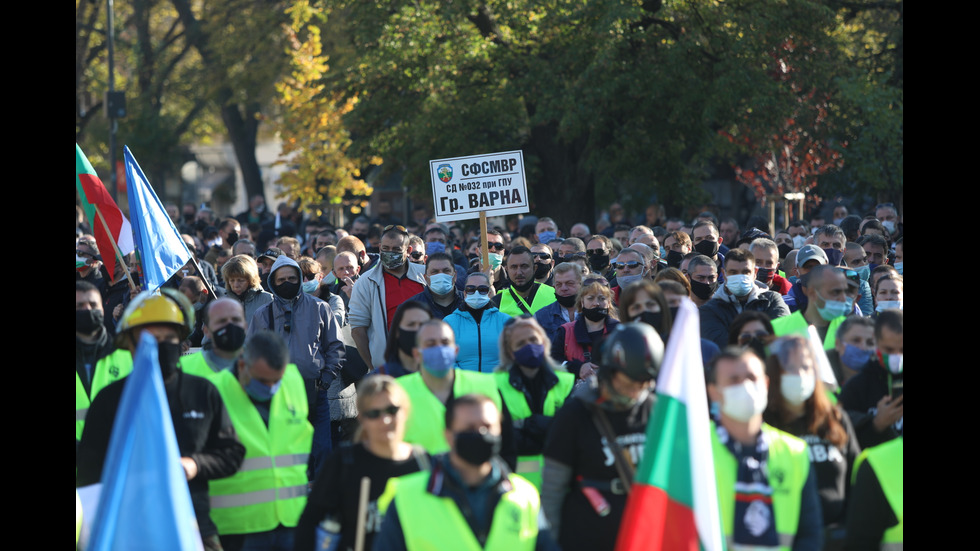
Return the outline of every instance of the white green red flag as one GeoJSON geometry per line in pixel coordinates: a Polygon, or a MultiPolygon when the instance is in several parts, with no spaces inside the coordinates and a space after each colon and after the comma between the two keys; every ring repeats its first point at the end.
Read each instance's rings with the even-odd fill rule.
{"type": "Polygon", "coordinates": [[[124,256],[134,251],[134,242],[130,223],[114,201],[85,155],[76,142],[76,190],[81,202],[81,206],[92,229],[101,257],[110,277],[115,277],[116,259],[114,242],[121,253],[124,256]]]}
{"type": "Polygon", "coordinates": [[[666,348],[664,361],[657,383],[657,403],[647,428],[646,447],[624,512],[616,547],[616,551],[664,550],[677,551],[720,551],[724,548],[713,465],[708,409],[700,344],[699,316],[696,305],[685,299],[680,307],[666,348]]]}

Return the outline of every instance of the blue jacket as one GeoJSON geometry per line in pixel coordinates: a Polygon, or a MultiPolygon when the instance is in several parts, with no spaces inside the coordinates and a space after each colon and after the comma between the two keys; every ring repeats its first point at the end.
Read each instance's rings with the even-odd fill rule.
{"type": "Polygon", "coordinates": [[[505,324],[511,317],[501,312],[496,308],[491,306],[484,309],[479,325],[468,308],[458,309],[443,319],[453,329],[459,350],[455,367],[472,371],[477,371],[485,373],[492,373],[499,363],[499,338],[505,324]]]}
{"type": "MultiPolygon", "coordinates": [[[[409,298],[404,302],[413,301],[420,302],[427,305],[431,310],[434,317],[438,319],[443,319],[442,308],[436,304],[430,288],[427,288],[420,293],[409,298]]],[[[465,304],[462,292],[454,288],[455,298],[454,302],[449,306],[453,307],[448,311],[453,312],[460,308],[465,304]]]]}
{"type": "Polygon", "coordinates": [[[557,301],[542,308],[535,313],[535,318],[545,331],[549,342],[553,341],[559,327],[564,324],[575,319],[566,319],[562,313],[566,311],[557,301]]]}

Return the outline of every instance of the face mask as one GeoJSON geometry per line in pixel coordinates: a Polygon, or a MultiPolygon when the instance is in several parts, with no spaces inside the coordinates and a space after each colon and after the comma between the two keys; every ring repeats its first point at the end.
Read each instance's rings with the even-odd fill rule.
{"type": "Polygon", "coordinates": [[[583,314],[587,320],[595,322],[601,321],[605,319],[608,315],[608,308],[598,307],[592,308],[583,308],[583,314]]]}
{"type": "Polygon", "coordinates": [[[535,266],[534,279],[541,279],[545,278],[548,274],[551,268],[550,264],[536,264],[535,266]]]}
{"type": "Polygon", "coordinates": [[[484,308],[489,303],[490,299],[489,294],[485,295],[481,294],[478,292],[475,292],[464,296],[464,301],[471,309],[478,310],[484,308]]]}
{"type": "Polygon", "coordinates": [[[570,308],[575,305],[576,295],[565,296],[556,295],[556,300],[562,307],[566,308],[570,308]]]}
{"type": "Polygon", "coordinates": [[[890,234],[894,233],[895,231],[896,225],[895,227],[895,222],[888,220],[882,222],[882,225],[885,230],[890,234]]]}
{"type": "Polygon", "coordinates": [[[425,244],[426,254],[429,255],[445,252],[446,248],[444,244],[440,242],[429,242],[425,244]]]}
{"type": "Polygon", "coordinates": [[[637,319],[641,322],[649,325],[659,332],[663,322],[663,312],[655,312],[643,311],[637,319]]]}
{"type": "Polygon", "coordinates": [[[793,250],[793,246],[784,243],[777,246],[778,252],[780,258],[784,258],[793,250]]]}
{"type": "Polygon", "coordinates": [[[207,242],[207,247],[219,246],[219,248],[222,244],[222,237],[218,237],[215,239],[207,242]]]}
{"type": "Polygon", "coordinates": [[[846,366],[853,370],[857,371],[863,368],[871,358],[871,351],[860,348],[851,344],[845,344],[845,348],[844,352],[841,356],[841,362],[846,366]]]}
{"type": "Polygon", "coordinates": [[[300,283],[283,282],[281,285],[273,285],[271,286],[274,293],[283,299],[288,300],[292,300],[298,296],[300,289],[300,283]]]}
{"type": "Polygon", "coordinates": [[[885,367],[893,374],[899,374],[903,373],[903,354],[884,354],[879,350],[877,353],[878,359],[880,364],[885,367]]]}
{"type": "Polygon", "coordinates": [[[683,254],[679,252],[671,250],[667,253],[666,257],[666,261],[669,267],[679,268],[683,260],[683,254]]]}
{"type": "Polygon", "coordinates": [[[822,249],[825,253],[828,259],[828,265],[833,266],[840,266],[843,259],[843,251],[836,249],[822,249]]]}
{"type": "Polygon", "coordinates": [[[833,225],[840,226],[841,221],[842,223],[843,218],[833,219],[833,225]]]}
{"type": "Polygon", "coordinates": [[[802,235],[798,235],[793,237],[794,249],[801,249],[806,243],[806,237],[802,235]]]}
{"type": "Polygon", "coordinates": [[[503,258],[503,254],[490,252],[488,254],[490,265],[493,270],[497,270],[501,266],[503,258]]]}
{"type": "Polygon", "coordinates": [[[281,385],[281,381],[277,382],[271,387],[264,384],[255,379],[251,379],[245,388],[246,393],[253,398],[260,401],[270,401],[278,391],[281,385]]]}
{"type": "Polygon", "coordinates": [[[767,396],[763,385],[747,380],[741,384],[729,386],[723,389],[723,395],[722,412],[730,418],[740,422],[746,422],[763,412],[767,405],[767,396]]]}
{"type": "Polygon", "coordinates": [[[380,256],[383,267],[389,270],[394,270],[402,266],[405,261],[405,254],[398,252],[381,252],[380,256]]]}
{"type": "Polygon", "coordinates": [[[895,262],[894,267],[898,272],[900,275],[904,275],[903,272],[903,262],[895,262]]]}
{"type": "Polygon", "coordinates": [[[719,248],[719,244],[715,241],[703,240],[702,241],[694,245],[694,250],[700,254],[713,258],[717,253],[719,248]]]}
{"type": "Polygon", "coordinates": [[[819,227],[814,227],[810,229],[811,233],[811,235],[815,235],[816,233],[819,229],[819,227]]]}
{"type": "Polygon", "coordinates": [[[315,278],[311,280],[303,282],[301,288],[304,293],[310,294],[314,293],[318,290],[320,282],[315,278]]]}
{"type": "Polygon", "coordinates": [[[422,364],[429,373],[439,378],[445,378],[456,361],[456,351],[454,346],[433,346],[422,350],[422,364]]]}
{"type": "Polygon", "coordinates": [[[879,264],[869,262],[868,266],[869,270],[869,274],[874,271],[874,270],[879,264]]]}
{"type": "Polygon", "coordinates": [[[901,301],[878,301],[875,308],[877,312],[880,312],[887,309],[892,309],[903,310],[902,305],[903,306],[901,301]]]}
{"type": "Polygon", "coordinates": [[[516,363],[529,368],[536,368],[545,364],[545,346],[542,344],[529,343],[514,352],[514,358],[516,363]]]}
{"type": "Polygon", "coordinates": [[[519,292],[523,293],[529,290],[533,286],[535,282],[533,278],[524,283],[524,284],[519,285],[516,283],[512,283],[512,287],[519,292]]]}
{"type": "Polygon", "coordinates": [[[500,452],[502,443],[500,435],[486,434],[482,434],[476,431],[468,431],[455,434],[454,439],[455,444],[454,448],[455,454],[468,463],[475,466],[482,465],[500,452]]]}
{"type": "Polygon", "coordinates": [[[825,321],[831,321],[836,318],[845,315],[851,311],[853,307],[846,301],[840,301],[826,300],[818,291],[817,294],[818,297],[826,303],[823,307],[817,306],[818,312],[825,321]]]}
{"type": "Polygon", "coordinates": [[[452,291],[454,282],[453,279],[453,275],[441,273],[439,274],[435,274],[429,277],[430,281],[430,288],[435,295],[443,296],[448,294],[452,291]]]}
{"type": "Polygon", "coordinates": [[[322,278],[321,282],[329,286],[329,285],[333,285],[337,280],[336,276],[332,271],[322,278]]]}
{"type": "Polygon", "coordinates": [[[775,270],[768,268],[758,268],[756,279],[761,282],[766,284],[770,284],[774,278],[775,270]]]}
{"type": "Polygon", "coordinates": [[[96,332],[99,328],[103,326],[104,318],[104,313],[102,310],[86,309],[81,310],[76,310],[76,332],[86,335],[89,335],[96,332]]]}
{"type": "Polygon", "coordinates": [[[617,280],[620,288],[623,289],[627,288],[629,285],[638,281],[643,277],[642,273],[638,275],[623,275],[617,276],[617,280]]]}
{"type": "Polygon", "coordinates": [[[399,350],[410,356],[413,348],[414,348],[416,341],[417,331],[410,331],[399,329],[398,342],[399,350]]]}
{"type": "Polygon", "coordinates": [[[177,370],[177,365],[182,352],[182,348],[179,342],[177,343],[162,342],[158,344],[158,356],[162,377],[166,379],[177,370]]]}
{"type": "Polygon", "coordinates": [[[717,288],[717,283],[709,284],[693,280],[690,281],[692,292],[695,296],[702,300],[709,300],[711,296],[717,288]]]}
{"type": "Polygon", "coordinates": [[[799,405],[803,403],[812,396],[815,389],[815,377],[813,373],[809,373],[805,375],[795,375],[783,373],[781,379],[781,392],[786,401],[793,405],[799,405]]]}
{"type": "Polygon", "coordinates": [[[867,282],[870,276],[870,266],[866,265],[862,267],[855,269],[858,275],[861,280],[867,282]]]}
{"type": "Polygon", "coordinates": [[[538,242],[544,244],[546,244],[553,240],[557,238],[557,233],[553,231],[546,231],[537,234],[538,242]]]}
{"type": "Polygon", "coordinates": [[[229,232],[227,242],[228,240],[228,245],[231,246],[235,244],[239,238],[239,236],[238,232],[229,232]]]}
{"type": "Polygon", "coordinates": [[[725,285],[729,292],[730,292],[737,297],[744,297],[749,295],[754,286],[754,282],[750,276],[743,274],[735,274],[737,275],[728,276],[725,281],[725,285]]]}
{"type": "Polygon", "coordinates": [[[679,309],[679,307],[669,307],[669,310],[671,314],[671,318],[672,320],[676,320],[678,315],[679,309]]]}
{"type": "Polygon", "coordinates": [[[242,348],[246,339],[246,330],[239,326],[234,324],[228,324],[214,332],[213,338],[214,346],[218,349],[227,352],[231,352],[236,351],[242,348]]]}
{"type": "Polygon", "coordinates": [[[660,249],[659,259],[665,259],[667,252],[665,248],[666,247],[661,246],[660,249]]]}
{"type": "Polygon", "coordinates": [[[603,270],[608,267],[610,259],[610,255],[607,254],[603,255],[594,255],[588,258],[590,268],[594,271],[599,271],[603,270]]]}

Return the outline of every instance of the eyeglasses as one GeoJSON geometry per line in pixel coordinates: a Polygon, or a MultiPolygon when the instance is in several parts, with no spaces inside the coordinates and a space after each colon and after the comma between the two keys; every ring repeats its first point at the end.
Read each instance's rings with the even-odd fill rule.
{"type": "Polygon", "coordinates": [[[532,256],[546,261],[551,259],[552,257],[550,254],[541,252],[532,252],[531,254],[532,256]]]}
{"type": "Polygon", "coordinates": [[[606,287],[610,287],[609,282],[604,278],[591,278],[583,280],[583,286],[587,286],[593,284],[599,284],[606,287]]]}
{"type": "Polygon", "coordinates": [[[376,420],[385,415],[390,416],[394,416],[400,411],[400,406],[392,405],[385,408],[362,411],[365,418],[372,420],[376,420]]]}
{"type": "Polygon", "coordinates": [[[739,344],[745,344],[754,338],[762,338],[770,335],[768,332],[760,330],[755,332],[747,332],[739,334],[738,339],[739,344]]]}
{"type": "Polygon", "coordinates": [[[588,249],[586,252],[587,255],[591,257],[592,256],[601,256],[606,254],[606,251],[603,249],[588,249]]]}
{"type": "Polygon", "coordinates": [[[485,295],[489,293],[490,287],[487,285],[473,286],[475,285],[468,285],[464,287],[464,293],[468,295],[478,291],[481,295],[485,295]]]}
{"type": "Polygon", "coordinates": [[[616,263],[613,265],[616,269],[620,270],[628,268],[633,269],[643,265],[639,262],[635,261],[631,261],[623,263],[616,263]]]}
{"type": "Polygon", "coordinates": [[[499,251],[503,251],[505,249],[505,245],[502,242],[498,243],[492,242],[488,242],[488,248],[491,249],[499,251]]]}
{"type": "Polygon", "coordinates": [[[383,230],[383,234],[393,230],[401,233],[405,235],[409,235],[409,233],[405,227],[401,225],[387,225],[383,230]]]}
{"type": "Polygon", "coordinates": [[[504,327],[508,327],[514,324],[518,320],[525,320],[534,319],[534,316],[530,314],[522,314],[518,316],[512,317],[505,322],[504,327]]]}

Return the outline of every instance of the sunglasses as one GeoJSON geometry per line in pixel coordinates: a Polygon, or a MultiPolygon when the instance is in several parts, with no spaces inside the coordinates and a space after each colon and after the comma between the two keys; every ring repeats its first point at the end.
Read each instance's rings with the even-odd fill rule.
{"type": "Polygon", "coordinates": [[[424,253],[420,251],[415,251],[409,254],[413,259],[417,260],[421,258],[422,257],[424,253]]]}
{"type": "Polygon", "coordinates": [[[465,294],[473,294],[474,292],[478,292],[482,295],[485,295],[489,293],[490,287],[486,285],[475,286],[471,285],[466,285],[464,289],[465,294]]]}
{"type": "Polygon", "coordinates": [[[603,249],[589,249],[585,252],[589,256],[601,256],[606,254],[606,251],[603,249]]]}
{"type": "Polygon", "coordinates": [[[488,248],[493,250],[502,251],[505,249],[505,245],[502,243],[496,243],[488,242],[488,248]]]}
{"type": "Polygon", "coordinates": [[[639,262],[635,261],[630,261],[623,263],[618,263],[614,264],[614,267],[619,270],[626,269],[626,268],[633,269],[643,265],[639,262]]]}
{"type": "Polygon", "coordinates": [[[739,334],[738,339],[739,344],[744,344],[748,343],[751,339],[756,338],[762,338],[770,335],[765,331],[757,331],[755,332],[747,332],[739,334]]]}
{"type": "Polygon", "coordinates": [[[531,255],[542,260],[549,260],[553,257],[550,254],[541,252],[532,252],[531,255]]]}
{"type": "Polygon", "coordinates": [[[387,225],[383,230],[383,234],[393,230],[401,233],[405,235],[409,235],[409,233],[405,227],[401,225],[387,225]]]}
{"type": "Polygon", "coordinates": [[[589,279],[585,279],[582,285],[587,286],[593,284],[599,284],[606,287],[610,286],[608,281],[604,278],[593,278],[589,279]]]}
{"type": "Polygon", "coordinates": [[[368,410],[361,412],[364,417],[371,420],[376,420],[380,418],[384,415],[391,416],[395,416],[400,409],[400,406],[392,405],[385,408],[368,410]]]}

